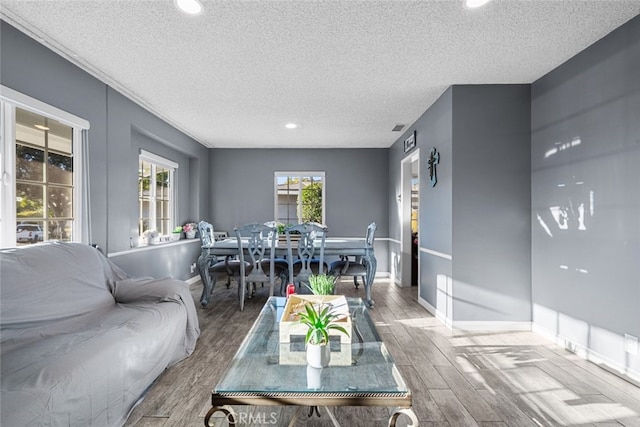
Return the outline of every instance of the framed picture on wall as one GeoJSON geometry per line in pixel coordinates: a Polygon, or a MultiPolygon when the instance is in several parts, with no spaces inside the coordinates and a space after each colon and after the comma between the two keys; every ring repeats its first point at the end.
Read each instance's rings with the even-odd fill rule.
{"type": "Polygon", "coordinates": [[[416,145],[416,131],[414,130],[412,134],[407,138],[405,139],[404,144],[404,151],[405,153],[409,151],[415,147],[416,145]]]}

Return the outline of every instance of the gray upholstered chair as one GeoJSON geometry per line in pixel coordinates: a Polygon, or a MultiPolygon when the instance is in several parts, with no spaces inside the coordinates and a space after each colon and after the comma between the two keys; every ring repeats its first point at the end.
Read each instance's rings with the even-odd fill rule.
{"type": "MultiPolygon", "coordinates": [[[[223,261],[218,260],[214,255],[210,261],[208,267],[208,273],[211,281],[209,282],[203,278],[203,292],[201,298],[202,307],[206,307],[210,301],[213,290],[218,278],[223,277],[227,277],[227,288],[230,288],[231,279],[235,277],[240,279],[240,273],[241,261],[230,256],[225,257],[223,261]]],[[[215,245],[214,230],[212,225],[202,220],[198,225],[198,231],[202,247],[212,247],[215,245]]],[[[201,276],[206,273],[201,271],[201,276]]],[[[247,262],[244,266],[248,266],[247,262]]]]}
{"type": "Polygon", "coordinates": [[[238,245],[240,265],[239,295],[241,312],[243,310],[246,291],[249,291],[249,298],[255,293],[255,283],[259,282],[263,283],[270,282],[269,296],[273,296],[275,279],[279,277],[281,285],[287,281],[287,267],[281,263],[276,264],[275,252],[277,233],[276,228],[257,223],[252,223],[234,228],[234,232],[238,245]]]}
{"type": "MultiPolygon", "coordinates": [[[[367,267],[358,256],[355,260],[350,260],[348,256],[341,256],[339,261],[332,262],[330,266],[330,274],[336,276],[337,280],[339,280],[341,276],[352,276],[353,278],[355,287],[358,288],[359,284],[357,279],[358,277],[362,278],[363,283],[365,283],[367,274],[367,267]]],[[[369,249],[373,249],[376,229],[377,227],[374,221],[367,228],[365,239],[365,244],[369,249]]]]}
{"type": "Polygon", "coordinates": [[[300,286],[301,282],[308,282],[308,277],[313,274],[324,274],[328,272],[328,266],[324,259],[325,242],[327,231],[326,227],[314,222],[308,222],[286,227],[285,232],[287,243],[287,254],[289,262],[289,282],[296,283],[300,286]]]}

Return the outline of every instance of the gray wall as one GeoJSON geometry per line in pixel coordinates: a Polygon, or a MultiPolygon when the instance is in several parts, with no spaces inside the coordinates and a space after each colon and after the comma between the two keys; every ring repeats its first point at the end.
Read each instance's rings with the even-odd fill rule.
{"type": "MultiPolygon", "coordinates": [[[[390,165],[391,189],[400,194],[400,162],[404,158],[403,141],[415,128],[417,145],[420,149],[419,239],[420,251],[420,297],[430,310],[449,323],[492,321],[527,322],[531,320],[530,247],[530,162],[530,98],[529,85],[451,86],[391,148],[390,165]],[[437,168],[437,185],[431,188],[427,165],[428,153],[433,146],[440,152],[440,162],[437,168]]],[[[398,225],[391,227],[394,238],[400,240],[399,209],[390,201],[390,220],[398,225]]]]}
{"type": "Polygon", "coordinates": [[[453,86],[453,114],[452,193],[453,321],[496,321],[527,322],[531,320],[530,225],[530,85],[478,85],[478,86],[453,86]]]}
{"type": "Polygon", "coordinates": [[[90,175],[91,189],[94,196],[91,201],[92,221],[92,233],[94,242],[106,249],[107,240],[107,164],[105,160],[107,156],[107,125],[106,121],[107,107],[107,93],[106,86],[98,80],[83,72],[67,61],[6,23],[0,20],[0,83],[12,89],[90,121],[89,145],[90,175]]]}
{"type": "Polygon", "coordinates": [[[161,155],[177,155],[179,164],[179,224],[208,215],[208,206],[194,202],[208,197],[208,150],[204,147],[77,67],[1,20],[0,35],[1,50],[0,83],[8,87],[90,121],[89,152],[93,243],[97,244],[107,253],[120,252],[112,259],[118,264],[122,264],[130,274],[152,275],[154,271],[153,265],[172,265],[163,274],[185,279],[191,276],[189,267],[194,260],[193,254],[161,247],[135,254],[138,262],[132,263],[126,261],[130,244],[130,237],[137,234],[137,155],[140,147],[161,155]],[[188,189],[184,183],[192,184],[188,189]]]}
{"type": "Polygon", "coordinates": [[[232,231],[233,227],[246,223],[270,221],[274,219],[274,171],[324,171],[326,183],[326,220],[330,236],[343,237],[364,237],[368,223],[375,221],[378,227],[376,234],[376,251],[379,272],[386,272],[388,226],[389,222],[387,204],[388,172],[387,149],[211,149],[210,160],[212,172],[211,178],[210,211],[212,216],[208,219],[216,230],[232,231]]]}
{"type": "Polygon", "coordinates": [[[536,328],[558,339],[568,347],[602,360],[623,370],[632,370],[640,379],[640,358],[624,352],[623,337],[625,333],[640,337],[640,142],[640,17],[636,17],[552,72],[532,84],[532,254],[533,318],[536,328]],[[554,216],[553,211],[562,212],[565,217],[554,216]]]}
{"type": "MultiPolygon", "coordinates": [[[[420,149],[419,174],[419,216],[420,274],[420,297],[433,307],[437,307],[437,282],[439,278],[441,282],[451,277],[451,261],[445,257],[433,253],[451,256],[452,246],[452,151],[451,147],[452,135],[452,88],[449,88],[399,139],[390,149],[389,166],[391,183],[389,196],[390,236],[394,239],[390,244],[390,251],[395,254],[401,254],[401,210],[397,195],[402,193],[401,184],[401,161],[411,154],[420,149]],[[436,147],[440,153],[440,162],[437,168],[438,184],[434,187],[430,187],[427,160],[431,147],[436,147]],[[416,135],[416,148],[405,154],[403,142],[415,129],[416,135]],[[425,249],[431,250],[429,254],[425,249]]],[[[398,278],[402,276],[401,265],[397,263],[392,264],[398,269],[394,272],[398,278]]]]}

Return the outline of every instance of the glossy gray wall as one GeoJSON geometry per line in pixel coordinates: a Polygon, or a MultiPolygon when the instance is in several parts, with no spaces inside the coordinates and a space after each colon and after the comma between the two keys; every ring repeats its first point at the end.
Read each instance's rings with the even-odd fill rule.
{"type": "Polygon", "coordinates": [[[532,84],[532,260],[533,318],[536,328],[563,342],[567,347],[604,361],[622,370],[635,371],[636,378],[640,378],[640,358],[624,351],[624,333],[640,336],[640,17],[636,17],[547,75],[532,84]]]}
{"type": "Polygon", "coordinates": [[[234,226],[246,223],[270,221],[274,219],[274,171],[324,171],[326,182],[326,220],[330,236],[349,237],[364,237],[368,223],[375,221],[378,227],[376,234],[376,251],[379,272],[389,272],[386,262],[387,257],[388,217],[387,201],[388,173],[387,149],[212,149],[210,153],[211,172],[210,176],[211,184],[210,205],[211,217],[207,219],[213,224],[215,229],[231,232],[234,226]]]}
{"type": "Polygon", "coordinates": [[[140,147],[161,155],[175,155],[179,164],[179,223],[206,216],[208,207],[194,201],[208,197],[208,150],[204,147],[55,53],[4,22],[0,21],[1,58],[0,63],[0,83],[10,88],[90,121],[89,145],[92,227],[93,242],[98,244],[106,253],[122,253],[112,259],[127,266],[127,272],[136,275],[163,274],[185,279],[191,276],[189,269],[194,254],[160,248],[135,254],[139,262],[127,264],[126,259],[132,234],[137,234],[137,157],[140,147]],[[185,258],[176,263],[176,253],[185,258]],[[162,274],[153,268],[162,265],[162,274]]]}

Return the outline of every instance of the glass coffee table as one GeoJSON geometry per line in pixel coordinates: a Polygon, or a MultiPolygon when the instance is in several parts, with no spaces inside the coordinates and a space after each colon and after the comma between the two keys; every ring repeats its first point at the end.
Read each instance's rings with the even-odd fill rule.
{"type": "MultiPolygon", "coordinates": [[[[347,298],[352,324],[351,343],[341,342],[339,335],[331,338],[331,361],[328,367],[321,369],[307,367],[304,336],[292,336],[289,343],[280,343],[279,324],[286,301],[284,297],[270,297],[235,355],[226,373],[212,392],[212,407],[204,417],[205,426],[210,427],[213,414],[219,411],[225,414],[230,426],[234,426],[239,419],[230,405],[296,405],[300,407],[289,424],[292,427],[300,414],[309,410],[309,416],[314,412],[319,415],[318,407],[341,406],[372,406],[391,407],[388,425],[393,427],[401,414],[408,415],[412,426],[418,426],[418,420],[413,411],[411,394],[380,337],[365,305],[360,298],[347,298]]],[[[330,410],[326,410],[334,425],[340,426],[330,410]]]]}

